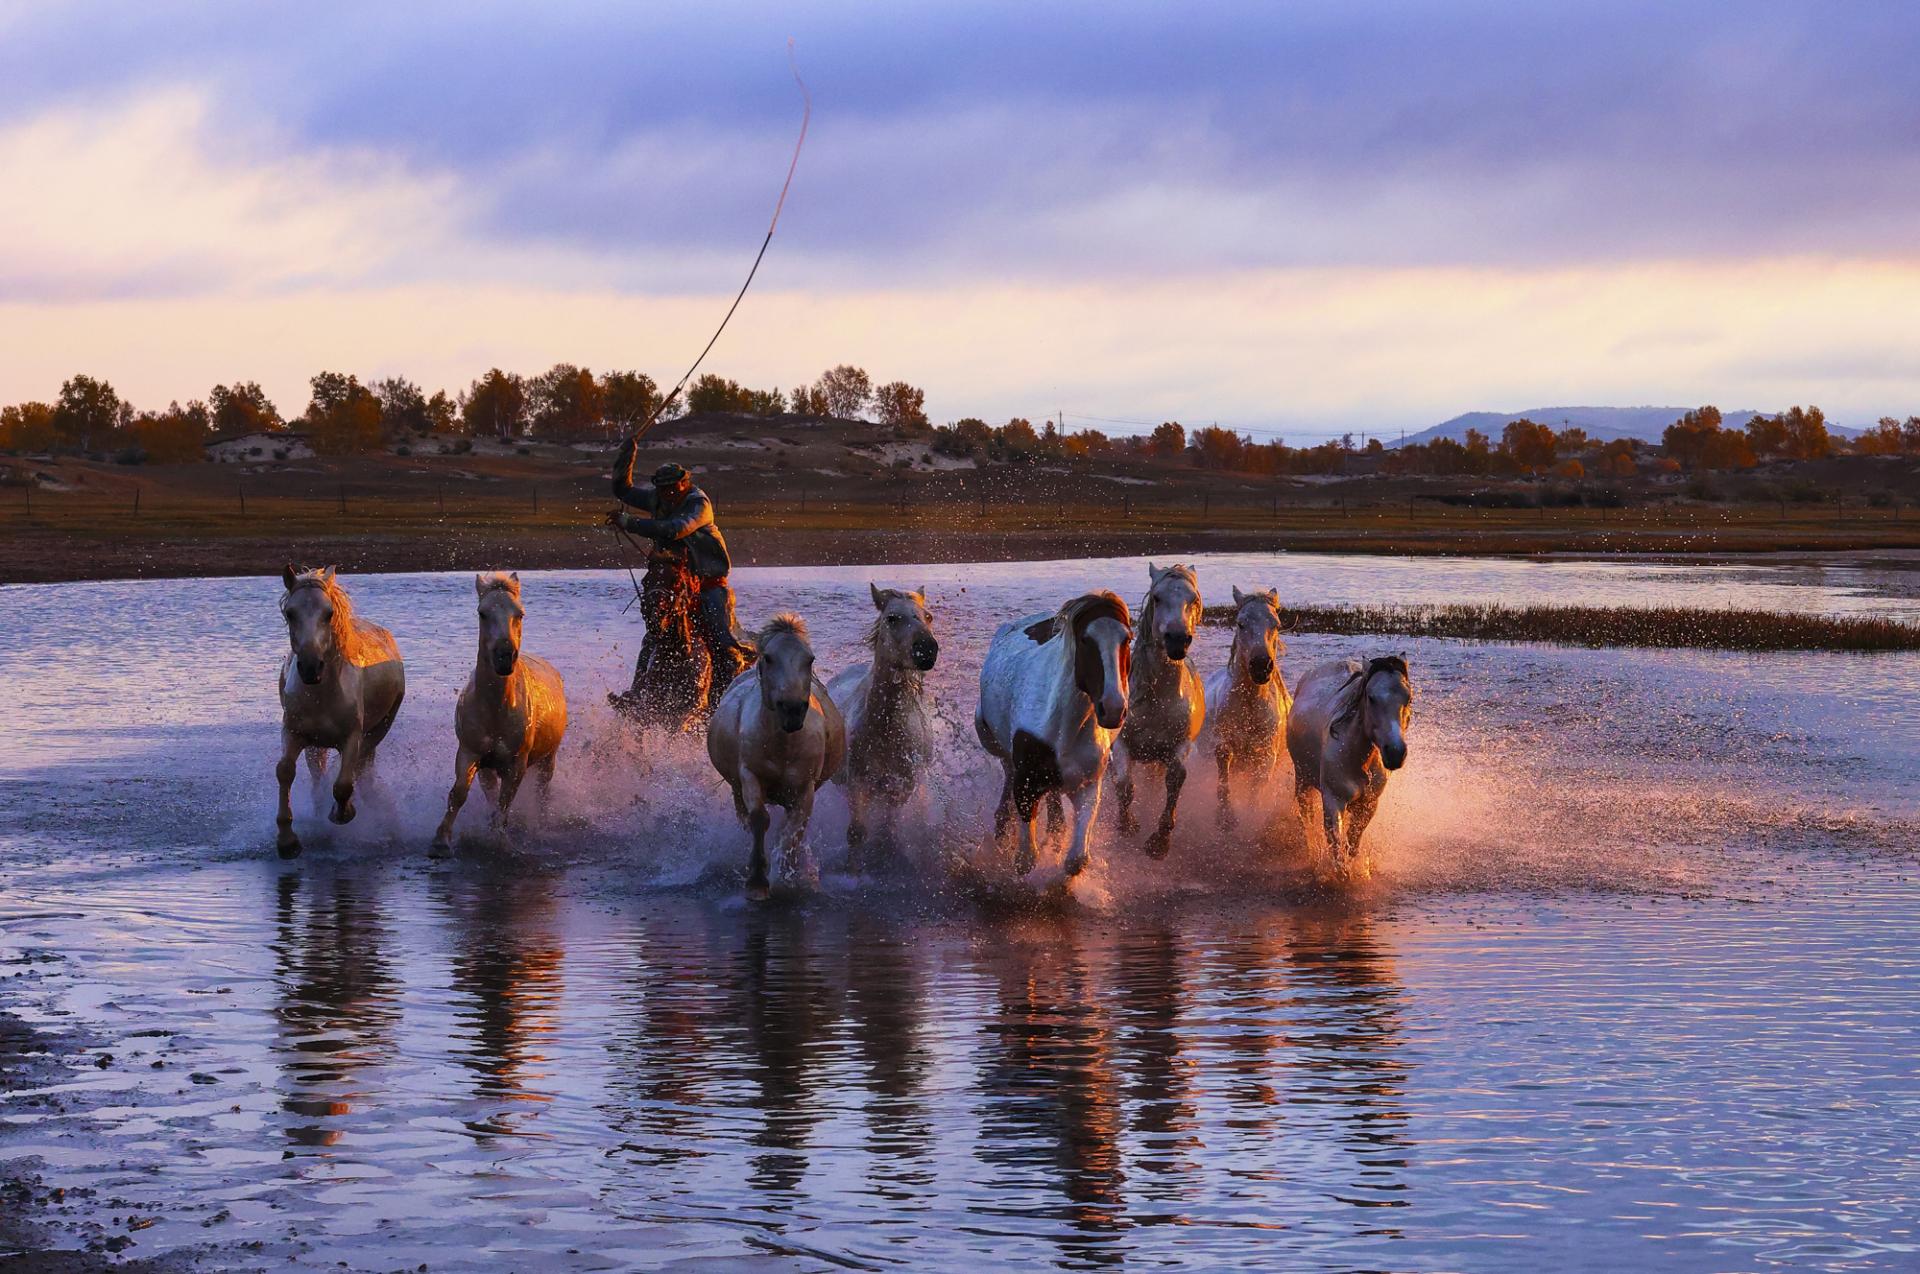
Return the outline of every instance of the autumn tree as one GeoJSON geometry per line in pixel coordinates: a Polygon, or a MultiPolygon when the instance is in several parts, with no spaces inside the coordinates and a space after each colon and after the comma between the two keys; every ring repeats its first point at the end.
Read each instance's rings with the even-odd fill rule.
{"type": "MultiPolygon", "coordinates": [[[[1781,457],[1787,448],[1787,430],[1784,420],[1778,416],[1755,415],[1746,423],[1745,432],[1750,450],[1755,457],[1763,459],[1781,457]]],[[[1718,414],[1716,410],[1715,418],[1718,423],[1718,414]]]]}
{"type": "Polygon", "coordinates": [[[1785,454],[1792,460],[1814,460],[1826,458],[1833,450],[1832,438],[1827,428],[1823,412],[1817,406],[1805,408],[1794,406],[1780,416],[1786,432],[1785,454]]]}
{"type": "Polygon", "coordinates": [[[522,377],[494,368],[470,385],[461,412],[469,434],[493,436],[505,442],[520,436],[525,423],[528,403],[526,384],[522,377]]]}
{"type": "Polygon", "coordinates": [[[430,428],[427,412],[427,399],[418,385],[403,377],[395,376],[376,382],[370,387],[380,404],[382,433],[387,441],[395,441],[412,434],[425,434],[430,428]]]}
{"type": "Polygon", "coordinates": [[[461,424],[458,404],[443,390],[438,390],[426,402],[424,413],[428,432],[435,434],[452,434],[458,432],[461,424]]]}
{"type": "Polygon", "coordinates": [[[1863,433],[1854,441],[1854,449],[1861,455],[1892,456],[1902,454],[1906,449],[1905,438],[1901,422],[1893,417],[1882,417],[1874,426],[1863,433]]]}
{"type": "Polygon", "coordinates": [[[58,444],[84,451],[106,445],[113,433],[129,424],[133,415],[131,405],[123,401],[108,382],[82,374],[74,376],[63,384],[53,408],[53,423],[58,444]]]}
{"type": "Polygon", "coordinates": [[[321,372],[311,379],[311,397],[305,416],[314,451],[332,455],[363,454],[378,450],[382,441],[382,413],[380,399],[353,375],[335,372],[321,372]]]}
{"type": "Polygon", "coordinates": [[[210,413],[206,405],[196,400],[184,406],[175,401],[163,412],[143,412],[136,416],[128,430],[134,444],[147,461],[154,463],[186,463],[206,460],[205,446],[210,434],[210,413]]]}
{"type": "Polygon", "coordinates": [[[647,421],[660,406],[660,390],[652,378],[641,372],[629,371],[608,371],[601,377],[601,388],[603,417],[610,429],[623,435],[632,433],[647,421]]]}
{"type": "Polygon", "coordinates": [[[1211,425],[1195,429],[1191,438],[1191,448],[1200,467],[1221,470],[1232,470],[1241,467],[1248,447],[1247,440],[1230,430],[1211,425]]]}
{"type": "Polygon", "coordinates": [[[872,397],[872,384],[865,370],[843,363],[823,373],[816,384],[826,408],[826,414],[841,419],[858,419],[872,397]]]}
{"type": "Polygon", "coordinates": [[[209,393],[207,401],[211,430],[215,436],[229,436],[260,432],[272,432],[284,429],[285,425],[281,415],[256,381],[236,382],[231,385],[216,385],[209,393]]]}
{"type": "Polygon", "coordinates": [[[791,410],[796,414],[807,416],[826,416],[830,414],[829,404],[824,390],[817,385],[803,385],[793,388],[788,397],[791,410]]]}
{"type": "Polygon", "coordinates": [[[1027,456],[1038,450],[1039,436],[1028,418],[1016,417],[1010,420],[995,433],[1004,452],[1011,456],[1027,456]]]}
{"type": "Polygon", "coordinates": [[[583,437],[600,430],[603,421],[604,397],[601,386],[590,371],[568,363],[559,363],[527,384],[527,394],[533,432],[540,437],[567,439],[583,437]]]}
{"type": "Polygon", "coordinates": [[[1182,457],[1186,449],[1186,431],[1178,421],[1168,421],[1156,426],[1148,438],[1148,450],[1153,454],[1163,458],[1174,459],[1182,457]]]}
{"type": "Polygon", "coordinates": [[[1525,418],[1508,422],[1503,431],[1499,449],[1524,471],[1537,474],[1547,471],[1554,465],[1557,453],[1557,440],[1552,428],[1525,418]]]}
{"type": "Polygon", "coordinates": [[[874,393],[874,406],[880,423],[904,430],[926,430],[930,425],[924,409],[925,395],[923,391],[903,381],[894,381],[880,386],[874,393]]]}
{"type": "Polygon", "coordinates": [[[0,409],[0,450],[24,452],[49,452],[56,446],[59,437],[54,422],[54,406],[43,402],[26,402],[0,409]]]}
{"type": "Polygon", "coordinates": [[[1662,433],[1662,448],[1667,456],[1687,468],[1712,470],[1751,467],[1755,462],[1750,433],[1722,429],[1723,416],[1716,407],[1709,405],[1688,412],[1662,433]]]}

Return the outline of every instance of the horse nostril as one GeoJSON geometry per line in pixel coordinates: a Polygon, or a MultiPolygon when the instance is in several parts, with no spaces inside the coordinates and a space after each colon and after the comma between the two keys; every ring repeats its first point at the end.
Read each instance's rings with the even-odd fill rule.
{"type": "Polygon", "coordinates": [[[1183,658],[1189,647],[1192,635],[1184,633],[1169,633],[1164,636],[1164,643],[1169,657],[1174,660],[1179,660],[1183,658]]]}
{"type": "Polygon", "coordinates": [[[936,664],[938,653],[938,646],[936,642],[931,641],[915,642],[913,649],[913,658],[918,669],[924,671],[932,669],[936,664]]]}

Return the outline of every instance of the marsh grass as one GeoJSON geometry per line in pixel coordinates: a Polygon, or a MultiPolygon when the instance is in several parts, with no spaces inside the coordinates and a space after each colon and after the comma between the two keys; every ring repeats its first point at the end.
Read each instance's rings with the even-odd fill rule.
{"type": "MultiPolygon", "coordinates": [[[[1740,609],[1466,605],[1387,605],[1379,606],[1299,606],[1282,608],[1282,619],[1291,631],[1326,634],[1391,635],[1503,642],[1530,642],[1589,647],[1662,647],[1748,651],[1801,651],[1824,650],[1866,652],[1920,650],[1920,626],[1874,616],[1833,618],[1817,615],[1740,609]]],[[[1232,621],[1232,607],[1208,607],[1205,622],[1222,625],[1232,621]]]]}

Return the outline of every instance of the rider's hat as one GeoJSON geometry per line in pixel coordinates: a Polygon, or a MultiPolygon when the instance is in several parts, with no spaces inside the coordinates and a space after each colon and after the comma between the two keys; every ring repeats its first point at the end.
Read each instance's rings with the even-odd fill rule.
{"type": "Polygon", "coordinates": [[[657,486],[668,486],[677,485],[689,479],[690,475],[687,469],[676,463],[668,463],[661,466],[653,472],[651,481],[657,486]]]}

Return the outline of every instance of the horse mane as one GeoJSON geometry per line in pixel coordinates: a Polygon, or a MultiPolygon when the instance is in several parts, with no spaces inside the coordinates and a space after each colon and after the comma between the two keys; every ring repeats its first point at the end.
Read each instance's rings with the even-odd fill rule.
{"type": "Polygon", "coordinates": [[[496,591],[505,591],[518,600],[521,593],[520,583],[508,574],[495,572],[482,577],[480,591],[482,595],[496,591]]]}
{"type": "Polygon", "coordinates": [[[1278,588],[1248,592],[1242,592],[1240,602],[1235,614],[1251,603],[1260,602],[1272,609],[1278,619],[1280,605],[1278,588]]]}
{"type": "Polygon", "coordinates": [[[1405,659],[1397,654],[1371,657],[1361,670],[1351,675],[1339,692],[1347,700],[1329,724],[1339,725],[1348,722],[1356,716],[1367,685],[1374,675],[1383,672],[1394,673],[1408,682],[1408,692],[1411,697],[1410,671],[1405,659]]]}
{"type": "Polygon", "coordinates": [[[1029,639],[1043,645],[1062,632],[1080,630],[1098,618],[1114,618],[1131,634],[1133,627],[1132,617],[1123,599],[1109,590],[1096,590],[1066,602],[1053,617],[1029,626],[1024,630],[1029,639]]]}
{"type": "Polygon", "coordinates": [[[756,644],[762,645],[775,636],[784,634],[796,637],[803,642],[810,642],[807,626],[803,618],[797,614],[789,612],[783,612],[773,616],[757,635],[756,644]]]}
{"type": "Polygon", "coordinates": [[[352,666],[361,667],[400,658],[398,647],[390,633],[386,629],[356,617],[352,601],[335,576],[320,568],[300,572],[289,592],[304,587],[318,588],[326,595],[332,607],[330,626],[334,647],[352,666]]]}

